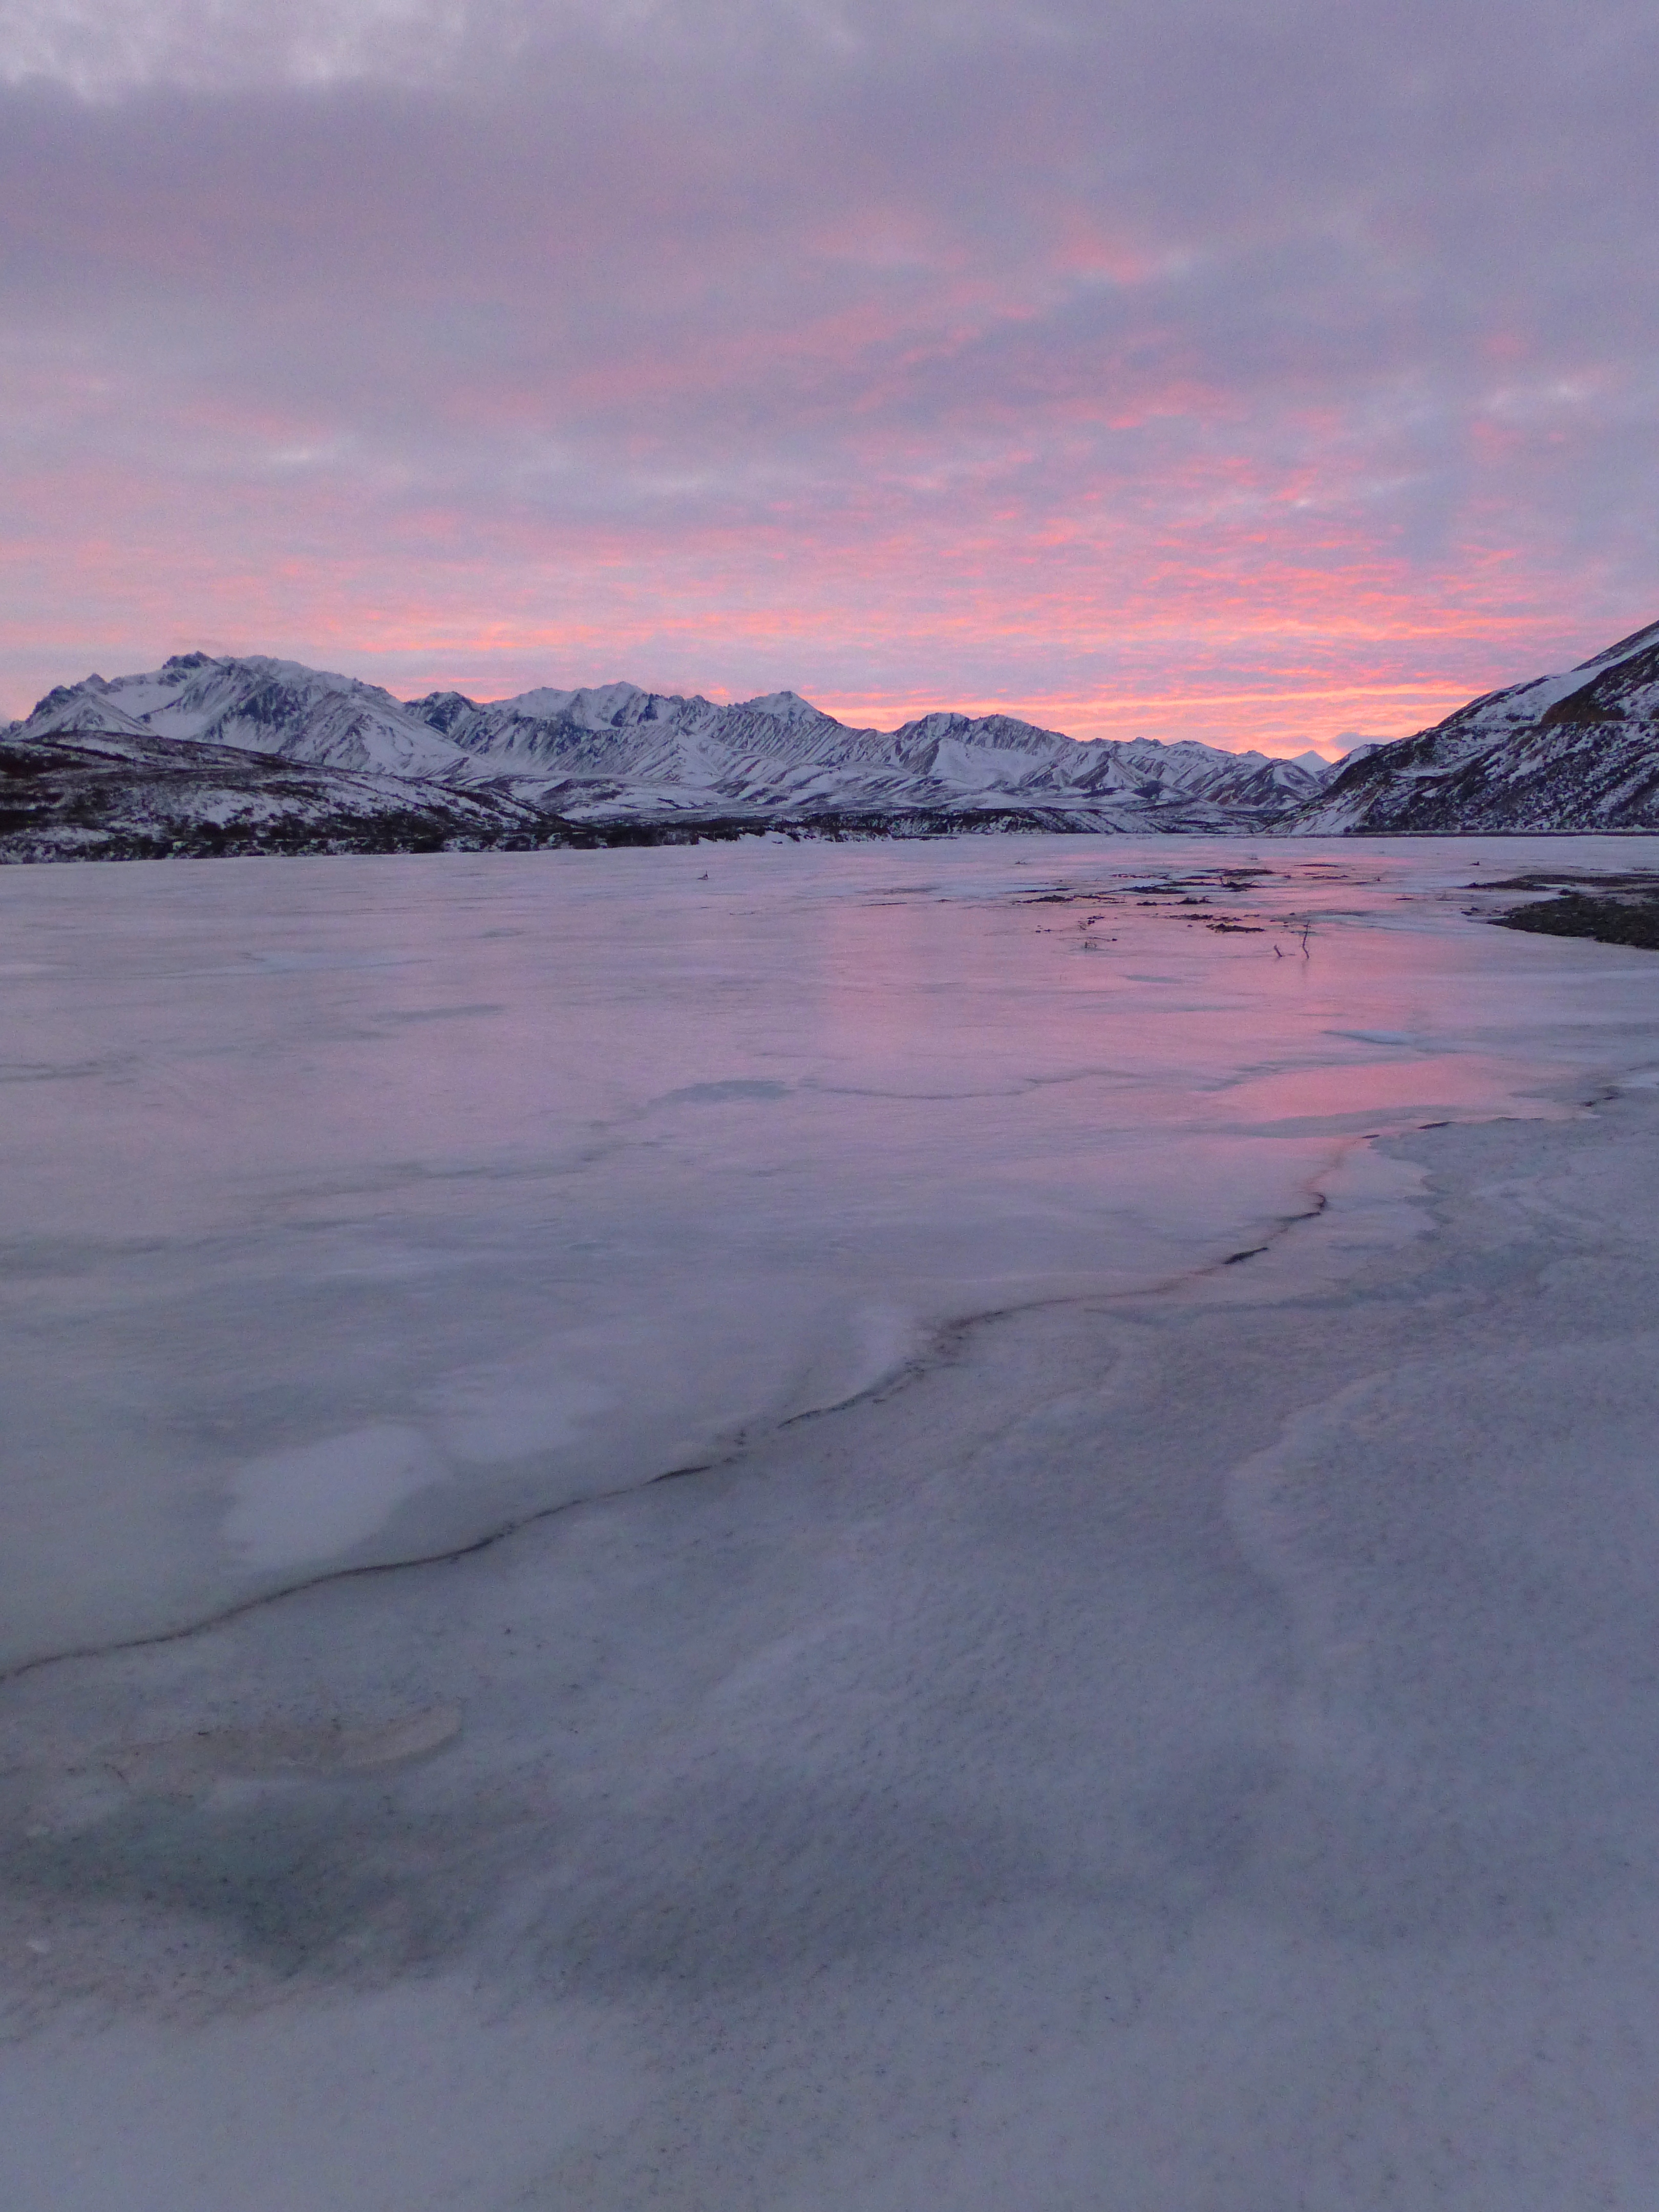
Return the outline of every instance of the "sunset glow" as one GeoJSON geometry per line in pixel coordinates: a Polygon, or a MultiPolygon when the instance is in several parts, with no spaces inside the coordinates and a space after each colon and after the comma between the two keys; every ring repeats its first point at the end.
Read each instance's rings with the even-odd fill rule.
{"type": "Polygon", "coordinates": [[[1317,7],[1288,28],[1218,1],[1197,9],[1233,62],[1211,66],[1174,16],[1115,26],[1060,9],[1039,38],[1018,12],[807,15],[562,10],[556,30],[500,14],[345,13],[326,37],[237,44],[135,4],[123,56],[89,60],[52,6],[37,10],[6,74],[0,191],[13,227],[6,275],[0,710],[21,714],[52,683],[149,665],[182,648],[272,652],[373,678],[406,696],[451,684],[480,696],[616,678],[725,698],[791,687],[848,720],[888,726],[938,706],[1009,711],[1071,732],[1326,752],[1423,726],[1479,691],[1580,659],[1656,612],[1654,280],[1619,245],[1647,222],[1641,72],[1656,59],[1650,20],[1620,7],[1621,39],[1583,52],[1563,9],[1470,8],[1435,21],[1426,81],[1407,13],[1382,28],[1317,7]],[[1549,152],[1571,137],[1571,186],[1549,152]]]}

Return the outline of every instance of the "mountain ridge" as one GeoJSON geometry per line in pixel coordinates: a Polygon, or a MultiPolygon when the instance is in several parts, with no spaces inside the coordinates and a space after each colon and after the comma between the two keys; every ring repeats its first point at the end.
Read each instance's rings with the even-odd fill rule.
{"type": "Polygon", "coordinates": [[[98,674],[49,693],[7,736],[35,743],[83,738],[231,746],[315,769],[397,778],[599,827],[695,817],[805,827],[830,817],[956,818],[979,827],[1012,811],[1042,816],[1047,827],[1157,830],[1255,829],[1285,816],[1318,786],[1308,765],[1182,742],[1079,740],[1006,714],[928,714],[890,732],[845,725],[791,691],[726,705],[619,683],[563,690],[546,687],[488,703],[451,690],[401,702],[378,684],[266,656],[176,655],[158,670],[107,680],[98,674]]]}
{"type": "Polygon", "coordinates": [[[0,859],[130,855],[167,850],[367,850],[560,843],[635,842],[750,834],[921,836],[1009,828],[1132,834],[1449,835],[1659,830],[1659,622],[1644,626],[1569,670],[1485,693],[1433,726],[1398,740],[1364,744],[1335,766],[1146,738],[1080,740],[1006,714],[928,713],[888,732],[843,723],[788,690],[728,704],[615,682],[479,702],[453,690],[401,701],[379,684],[270,656],[176,655],[155,671],[57,687],[25,719],[0,730],[0,859]]]}
{"type": "Polygon", "coordinates": [[[1570,669],[1481,695],[1431,728],[1348,757],[1290,825],[1297,834],[1504,834],[1659,830],[1659,622],[1645,625],[1570,669]]]}

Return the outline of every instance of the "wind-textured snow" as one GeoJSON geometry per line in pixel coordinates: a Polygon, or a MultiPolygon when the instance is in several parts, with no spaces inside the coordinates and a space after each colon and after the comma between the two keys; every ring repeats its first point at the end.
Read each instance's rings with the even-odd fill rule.
{"type": "Polygon", "coordinates": [[[0,1537],[11,1676],[0,1688],[0,2166],[9,2212],[1094,2212],[1647,2209],[1659,2147],[1659,1725],[1655,1703],[1656,1049],[1651,954],[1484,928],[1482,875],[1659,862],[1639,841],[1126,844],[1023,836],[907,848],[787,845],[10,872],[3,878],[9,1460],[0,1537]]]}

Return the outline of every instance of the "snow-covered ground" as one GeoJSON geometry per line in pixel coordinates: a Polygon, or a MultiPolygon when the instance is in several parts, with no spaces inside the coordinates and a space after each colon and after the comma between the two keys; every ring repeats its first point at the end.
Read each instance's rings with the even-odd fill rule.
{"type": "Polygon", "coordinates": [[[1474,927],[1483,875],[1659,863],[1659,840],[1284,844],[1020,838],[911,848],[818,845],[16,870],[3,878],[9,1465],[0,1515],[0,1613],[14,1674],[0,1701],[0,1958],[19,2038],[0,2054],[0,2166],[19,2212],[287,2212],[289,2207],[1019,2208],[1230,2212],[1246,2207],[1640,2206],[1655,2163],[1658,1526],[1652,1482],[1658,965],[1650,954],[1474,927]]]}

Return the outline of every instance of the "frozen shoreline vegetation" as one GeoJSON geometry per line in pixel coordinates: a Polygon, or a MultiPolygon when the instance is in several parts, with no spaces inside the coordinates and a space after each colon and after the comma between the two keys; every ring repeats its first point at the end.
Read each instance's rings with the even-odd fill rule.
{"type": "Polygon", "coordinates": [[[432,2212],[526,2207],[1224,2212],[1259,2203],[1534,2211],[1645,2205],[1655,2156],[1654,1414],[1656,977],[1650,954],[1472,927],[1516,895],[1464,887],[1528,861],[1611,873],[1649,857],[1622,842],[1182,848],[1015,839],[929,849],[765,848],[14,874],[0,884],[19,1061],[5,1070],[18,1455],[1,1551],[15,1661],[187,1622],[283,1583],[309,1585],[166,1644],[33,1667],[0,1694],[0,1954],[14,2034],[0,2061],[0,2136],[17,2212],[432,2212]],[[482,1528],[568,1498],[514,1534],[446,1564],[349,1571],[482,1528]],[[671,1473],[693,1391],[702,1473],[671,1473]]]}

